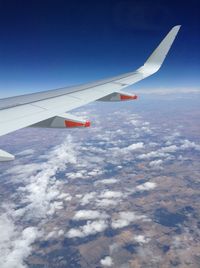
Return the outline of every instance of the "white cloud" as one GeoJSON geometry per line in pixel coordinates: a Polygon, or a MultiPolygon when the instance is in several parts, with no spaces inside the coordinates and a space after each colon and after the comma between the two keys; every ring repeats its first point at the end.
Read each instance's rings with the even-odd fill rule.
{"type": "Polygon", "coordinates": [[[101,265],[105,267],[109,267],[113,266],[114,263],[113,262],[112,258],[110,256],[106,256],[105,258],[100,260],[101,265]]]}
{"type": "Polygon", "coordinates": [[[158,158],[165,157],[169,156],[169,154],[162,152],[158,150],[159,151],[154,151],[144,154],[139,155],[138,158],[139,159],[143,159],[141,160],[145,159],[158,158]]]}
{"type": "Polygon", "coordinates": [[[90,220],[99,218],[104,219],[108,218],[108,215],[106,213],[102,213],[98,211],[94,210],[79,210],[81,211],[77,211],[73,218],[75,220],[90,220]]]}
{"type": "Polygon", "coordinates": [[[150,167],[155,168],[160,168],[163,163],[163,160],[159,159],[160,160],[155,160],[150,162],[149,165],[150,167]]]}
{"type": "Polygon", "coordinates": [[[96,181],[95,184],[106,184],[104,185],[114,184],[118,182],[118,180],[114,178],[110,178],[112,179],[105,179],[96,181]]]}
{"type": "Polygon", "coordinates": [[[156,186],[156,183],[152,182],[147,182],[142,184],[141,184],[136,187],[137,190],[142,191],[146,191],[151,190],[155,188],[156,188],[157,184],[156,186]]]}
{"type": "Polygon", "coordinates": [[[112,224],[111,225],[113,229],[116,229],[125,227],[131,224],[132,222],[140,220],[144,220],[148,218],[144,215],[138,215],[134,212],[126,211],[128,212],[121,212],[116,216],[118,217],[112,220],[112,224]]]}
{"type": "Polygon", "coordinates": [[[159,150],[160,152],[167,153],[173,153],[177,151],[178,149],[179,148],[175,145],[171,145],[171,146],[164,147],[159,150]]]}
{"type": "Polygon", "coordinates": [[[108,199],[98,199],[97,202],[97,206],[102,207],[106,207],[115,206],[121,201],[117,199],[118,200],[114,199],[116,200],[108,199]]]}
{"type": "Polygon", "coordinates": [[[187,149],[191,149],[200,150],[200,145],[199,145],[194,142],[192,142],[188,140],[185,140],[181,143],[183,144],[179,147],[184,150],[187,149]]]}
{"type": "Polygon", "coordinates": [[[24,262],[24,260],[30,253],[32,249],[32,244],[39,235],[37,228],[31,226],[23,229],[17,227],[14,223],[13,219],[8,216],[9,215],[3,214],[0,217],[0,230],[2,230],[1,234],[0,245],[0,250],[1,254],[0,259],[0,267],[3,268],[25,268],[26,266],[24,262]]]}
{"type": "Polygon", "coordinates": [[[144,148],[144,143],[142,142],[137,142],[139,143],[135,143],[130,145],[129,146],[122,149],[124,151],[131,151],[138,150],[144,148]]]}
{"type": "Polygon", "coordinates": [[[77,172],[71,173],[67,173],[65,174],[67,178],[72,179],[80,179],[88,177],[85,175],[85,171],[79,171],[77,172]]]}
{"type": "Polygon", "coordinates": [[[150,240],[151,239],[147,238],[143,235],[136,235],[135,237],[134,235],[134,240],[140,244],[144,244],[149,242],[150,240]]]}
{"type": "Polygon", "coordinates": [[[105,191],[100,194],[100,198],[106,199],[119,198],[123,196],[123,194],[122,193],[118,191],[113,191],[107,190],[105,191]]]}
{"type": "Polygon", "coordinates": [[[104,220],[97,220],[95,221],[87,221],[87,224],[78,228],[73,228],[68,231],[67,236],[70,238],[80,237],[85,237],[91,235],[93,235],[100,232],[104,231],[108,226],[107,222],[104,220]]]}
{"type": "MultiPolygon", "coordinates": [[[[15,209],[14,203],[10,208],[8,205],[2,204],[2,206],[7,213],[0,216],[0,229],[3,230],[0,240],[0,268],[18,268],[27,267],[24,263],[25,260],[31,252],[32,248],[32,244],[43,233],[40,231],[45,229],[45,223],[49,216],[50,215],[63,208],[62,191],[62,186],[64,182],[55,179],[57,172],[65,170],[67,164],[76,164],[76,150],[74,150],[74,145],[70,136],[69,135],[64,143],[56,147],[41,158],[46,161],[39,164],[34,164],[18,165],[10,169],[6,173],[6,175],[11,175],[13,179],[13,183],[20,181],[23,186],[16,188],[15,195],[18,199],[18,204],[22,207],[19,209],[15,209]],[[18,222],[22,223],[22,216],[24,222],[38,222],[37,227],[31,226],[24,228],[18,225],[18,222]]],[[[67,198],[69,201],[70,196],[65,194],[63,196],[65,203],[67,198]]]]}
{"type": "Polygon", "coordinates": [[[96,192],[91,192],[86,194],[82,197],[81,201],[81,205],[86,205],[90,203],[90,201],[96,197],[96,192]]]}
{"type": "Polygon", "coordinates": [[[149,153],[139,155],[138,158],[139,159],[143,159],[160,158],[165,158],[171,156],[168,154],[176,152],[179,148],[175,145],[171,145],[169,146],[163,147],[155,151],[147,152],[149,153]]]}

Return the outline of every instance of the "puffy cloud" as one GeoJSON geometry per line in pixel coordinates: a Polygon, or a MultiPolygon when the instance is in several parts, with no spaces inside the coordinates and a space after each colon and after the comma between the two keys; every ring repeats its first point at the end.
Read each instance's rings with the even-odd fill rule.
{"type": "Polygon", "coordinates": [[[64,235],[64,231],[61,229],[59,229],[56,227],[54,228],[53,229],[51,232],[50,231],[46,237],[47,240],[53,238],[53,237],[56,238],[60,236],[63,236],[64,235]]]}
{"type": "Polygon", "coordinates": [[[173,153],[177,151],[178,149],[179,148],[175,145],[171,145],[171,146],[164,147],[159,150],[160,152],[167,153],[173,153]]]}
{"type": "Polygon", "coordinates": [[[160,168],[163,163],[163,160],[162,160],[158,159],[160,160],[155,160],[150,162],[149,165],[150,167],[155,168],[160,168]]]}
{"type": "Polygon", "coordinates": [[[169,146],[163,147],[155,151],[147,152],[149,153],[139,155],[138,158],[138,159],[142,159],[142,160],[154,158],[164,158],[169,157],[169,154],[172,153],[176,152],[178,149],[179,148],[175,145],[171,145],[169,146]]]}
{"type": "Polygon", "coordinates": [[[144,143],[143,142],[140,142],[132,144],[127,147],[122,149],[124,151],[131,151],[138,150],[144,148],[144,143]]]}
{"type": "Polygon", "coordinates": [[[169,156],[169,154],[162,152],[159,150],[158,151],[154,151],[144,154],[139,155],[138,158],[139,159],[146,160],[144,159],[158,158],[165,157],[169,156]]]}
{"type": "Polygon", "coordinates": [[[85,175],[86,171],[79,171],[77,172],[71,173],[67,173],[65,174],[67,178],[72,179],[80,179],[88,177],[85,175]]]}
{"type": "Polygon", "coordinates": [[[77,211],[73,218],[75,220],[90,220],[99,218],[104,219],[108,218],[108,215],[106,213],[102,213],[98,211],[94,210],[79,210],[81,211],[77,211]]]}
{"type": "Polygon", "coordinates": [[[1,254],[0,259],[0,267],[5,268],[19,268],[26,267],[24,261],[32,251],[32,244],[43,233],[39,230],[44,230],[45,226],[44,224],[50,215],[63,208],[63,201],[69,201],[70,195],[64,193],[63,197],[64,200],[61,199],[62,195],[62,188],[63,182],[56,180],[56,175],[59,171],[63,171],[69,163],[72,165],[76,163],[76,152],[73,148],[73,143],[71,137],[69,136],[64,142],[42,157],[46,161],[44,162],[35,164],[17,165],[7,171],[5,175],[11,175],[13,178],[13,183],[18,183],[19,180],[22,186],[16,188],[15,197],[18,197],[18,205],[21,209],[15,209],[14,203],[11,207],[4,205],[5,214],[1,215],[0,222],[0,229],[3,230],[0,241],[0,250],[1,254]],[[38,222],[37,227],[31,226],[24,228],[17,223],[20,222],[23,216],[23,222],[38,222]]]}
{"type": "Polygon", "coordinates": [[[138,215],[134,212],[126,211],[128,212],[121,212],[119,213],[117,218],[112,220],[112,221],[111,225],[113,229],[116,229],[125,227],[131,224],[132,222],[140,220],[144,220],[148,218],[144,215],[138,215]]]}
{"type": "Polygon", "coordinates": [[[78,228],[73,228],[68,231],[67,236],[67,237],[71,238],[80,237],[80,238],[95,234],[103,231],[108,227],[108,223],[104,220],[99,220],[95,221],[87,221],[87,224],[78,228]]]}
{"type": "Polygon", "coordinates": [[[113,262],[112,258],[110,256],[106,256],[106,257],[100,260],[101,265],[105,267],[109,267],[113,266],[114,263],[113,262]]]}
{"type": "Polygon", "coordinates": [[[144,235],[136,235],[135,237],[134,235],[134,240],[140,244],[144,244],[149,242],[150,241],[148,237],[147,239],[144,235]]]}
{"type": "Polygon", "coordinates": [[[106,207],[115,206],[121,201],[119,199],[115,200],[117,199],[114,200],[110,199],[101,199],[97,200],[97,206],[102,207],[106,207]]]}
{"type": "Polygon", "coordinates": [[[86,205],[90,203],[90,201],[96,197],[96,192],[91,192],[86,194],[82,197],[81,201],[81,205],[86,205]]]}
{"type": "Polygon", "coordinates": [[[194,142],[192,142],[188,140],[185,140],[181,143],[183,144],[179,147],[184,150],[187,149],[191,149],[200,150],[200,145],[199,145],[194,142]]]}
{"type": "Polygon", "coordinates": [[[100,198],[106,199],[119,198],[123,196],[123,194],[122,193],[118,191],[113,191],[107,190],[105,191],[100,194],[100,198]]]}
{"type": "Polygon", "coordinates": [[[157,183],[151,182],[147,182],[142,184],[141,184],[136,187],[136,190],[142,191],[146,191],[154,189],[157,185],[155,184],[157,183]]]}
{"type": "Polygon", "coordinates": [[[96,181],[95,184],[106,184],[104,185],[114,184],[118,182],[118,180],[113,178],[109,179],[105,179],[96,181]]]}
{"type": "Polygon", "coordinates": [[[23,229],[19,228],[15,225],[13,220],[6,214],[2,214],[0,217],[0,229],[2,230],[0,244],[0,250],[1,254],[0,259],[0,267],[3,268],[25,268],[26,266],[24,262],[24,260],[30,253],[32,249],[32,244],[39,235],[37,228],[31,226],[23,229]]]}

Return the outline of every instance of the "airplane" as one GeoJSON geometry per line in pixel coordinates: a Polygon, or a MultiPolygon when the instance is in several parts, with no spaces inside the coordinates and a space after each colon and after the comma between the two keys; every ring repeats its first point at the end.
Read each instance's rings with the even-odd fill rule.
{"type": "MultiPolygon", "coordinates": [[[[1,136],[26,127],[64,128],[83,127],[90,127],[90,122],[68,113],[67,112],[71,110],[87,104],[94,101],[117,101],[136,100],[137,96],[123,91],[121,90],[153,74],[159,70],[167,54],[170,49],[181,26],[178,25],[173,27],[146,61],[144,64],[135,71],[127,73],[106,79],[100,80],[86,84],[71,87],[67,87],[24,95],[0,99],[0,136],[1,136]]],[[[0,150],[0,161],[7,161],[14,160],[15,156],[5,151],[0,150]]]]}

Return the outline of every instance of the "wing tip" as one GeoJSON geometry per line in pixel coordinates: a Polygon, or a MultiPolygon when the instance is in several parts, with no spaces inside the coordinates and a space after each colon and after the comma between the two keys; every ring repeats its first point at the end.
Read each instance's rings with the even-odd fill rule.
{"type": "Polygon", "coordinates": [[[182,25],[177,25],[173,27],[171,31],[176,31],[178,34],[178,32],[180,29],[182,25]]]}

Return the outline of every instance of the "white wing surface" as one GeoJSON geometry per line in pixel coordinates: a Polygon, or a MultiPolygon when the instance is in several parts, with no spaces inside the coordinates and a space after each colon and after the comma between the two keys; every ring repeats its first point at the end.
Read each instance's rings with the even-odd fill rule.
{"type": "MultiPolygon", "coordinates": [[[[64,113],[89,103],[103,98],[115,92],[119,92],[126,87],[131,85],[151,75],[159,70],[181,26],[174,26],[171,30],[147,60],[144,65],[135,71],[107,79],[98,81],[91,83],[69,88],[69,87],[37,93],[14,97],[0,99],[0,136],[1,136],[19,129],[33,125],[44,120],[58,116],[64,113]]],[[[1,161],[1,157],[2,153],[0,156],[1,161]]]]}

